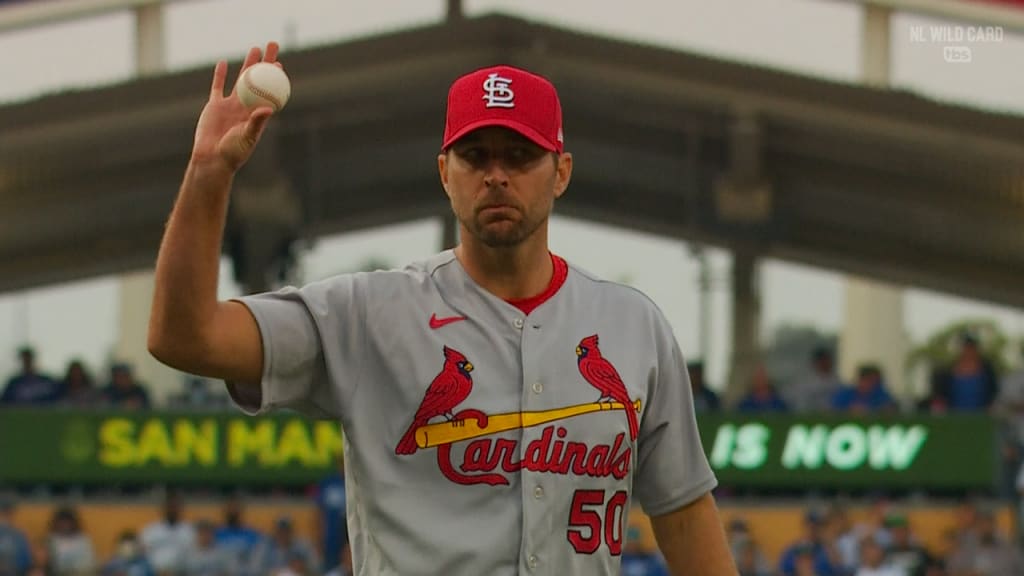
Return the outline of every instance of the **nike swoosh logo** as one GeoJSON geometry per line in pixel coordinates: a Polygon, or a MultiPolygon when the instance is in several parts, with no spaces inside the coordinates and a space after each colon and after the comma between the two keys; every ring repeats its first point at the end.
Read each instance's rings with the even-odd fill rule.
{"type": "Polygon", "coordinates": [[[436,314],[432,314],[429,320],[429,324],[430,328],[435,330],[452,323],[464,320],[468,319],[463,316],[454,316],[441,318],[437,318],[436,314]]]}

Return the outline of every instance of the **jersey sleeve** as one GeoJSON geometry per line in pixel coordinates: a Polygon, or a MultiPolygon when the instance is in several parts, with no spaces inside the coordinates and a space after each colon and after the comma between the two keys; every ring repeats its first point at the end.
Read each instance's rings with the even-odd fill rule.
{"type": "Polygon", "coordinates": [[[350,388],[357,382],[360,369],[365,309],[359,282],[354,275],[344,275],[308,285],[300,289],[290,287],[273,292],[238,298],[251,311],[258,325],[263,346],[263,372],[258,394],[246,395],[241,388],[228,383],[228,388],[234,402],[246,413],[255,414],[279,408],[291,409],[312,417],[339,417],[342,404],[350,388]],[[332,373],[344,374],[345,378],[331,378],[332,373]]]}
{"type": "Polygon", "coordinates": [[[656,516],[671,512],[695,500],[715,487],[718,483],[705,456],[696,421],[693,398],[685,361],[667,322],[657,313],[656,330],[658,357],[656,369],[652,371],[648,384],[649,393],[639,432],[635,495],[647,515],[656,516]]]}

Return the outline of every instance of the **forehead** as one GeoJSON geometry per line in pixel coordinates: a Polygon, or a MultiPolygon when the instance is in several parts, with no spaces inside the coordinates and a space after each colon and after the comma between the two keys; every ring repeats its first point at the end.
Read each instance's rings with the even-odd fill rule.
{"type": "Polygon", "coordinates": [[[468,144],[527,144],[534,145],[533,142],[518,132],[509,128],[498,126],[487,126],[469,132],[452,144],[456,147],[468,144]]]}

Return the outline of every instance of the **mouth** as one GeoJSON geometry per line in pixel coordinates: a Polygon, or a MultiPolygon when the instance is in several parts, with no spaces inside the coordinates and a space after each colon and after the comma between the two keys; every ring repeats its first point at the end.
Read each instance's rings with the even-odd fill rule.
{"type": "Polygon", "coordinates": [[[494,204],[490,205],[486,205],[478,209],[478,213],[482,215],[487,214],[491,214],[507,212],[513,212],[517,210],[514,206],[507,204],[494,204]]]}

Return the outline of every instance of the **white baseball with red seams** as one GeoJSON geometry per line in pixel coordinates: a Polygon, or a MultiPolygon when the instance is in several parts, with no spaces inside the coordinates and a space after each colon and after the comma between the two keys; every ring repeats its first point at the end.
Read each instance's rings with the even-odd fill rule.
{"type": "Polygon", "coordinates": [[[291,89],[290,80],[281,67],[267,62],[259,62],[245,69],[240,76],[237,85],[237,94],[242,103],[247,107],[270,106],[276,111],[281,110],[286,104],[290,96],[291,89]]]}

